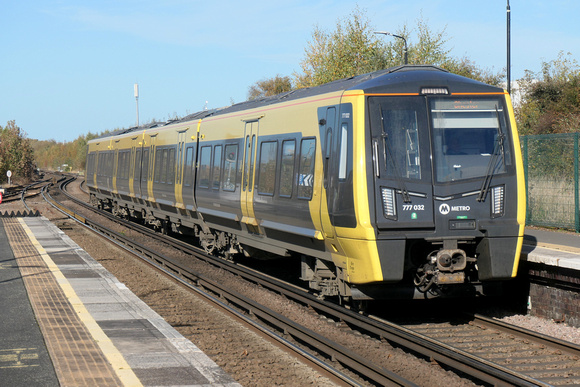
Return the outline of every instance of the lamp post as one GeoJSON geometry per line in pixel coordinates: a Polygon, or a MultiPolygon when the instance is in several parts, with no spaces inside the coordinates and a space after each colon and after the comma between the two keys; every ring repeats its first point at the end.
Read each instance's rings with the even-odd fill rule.
{"type": "Polygon", "coordinates": [[[506,11],[507,15],[507,68],[507,90],[508,94],[511,94],[511,11],[510,7],[509,0],[507,0],[507,7],[506,11]]]}
{"type": "Polygon", "coordinates": [[[376,34],[380,34],[387,35],[402,39],[404,43],[404,62],[406,66],[408,63],[408,48],[406,39],[402,36],[393,34],[389,32],[385,31],[377,31],[373,32],[376,34]]]}

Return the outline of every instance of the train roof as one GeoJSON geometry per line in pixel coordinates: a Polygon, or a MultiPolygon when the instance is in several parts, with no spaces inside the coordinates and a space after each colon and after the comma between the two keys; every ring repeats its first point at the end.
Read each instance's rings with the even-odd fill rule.
{"type": "Polygon", "coordinates": [[[439,67],[430,65],[405,65],[334,81],[320,86],[299,89],[271,96],[239,103],[223,108],[202,111],[188,115],[180,119],[134,127],[107,134],[101,137],[113,136],[160,127],[167,126],[176,123],[203,119],[210,116],[220,115],[257,108],[283,102],[344,90],[362,90],[366,93],[420,93],[422,87],[439,88],[443,87],[448,89],[450,93],[491,93],[504,92],[501,88],[489,85],[475,80],[451,73],[439,67]]]}
{"type": "Polygon", "coordinates": [[[422,87],[445,87],[452,93],[466,93],[503,92],[503,89],[455,74],[433,65],[404,65],[334,81],[326,84],[310,88],[299,89],[269,97],[239,103],[216,111],[215,115],[223,114],[260,107],[287,101],[344,90],[362,90],[366,93],[420,93],[422,87]]]}

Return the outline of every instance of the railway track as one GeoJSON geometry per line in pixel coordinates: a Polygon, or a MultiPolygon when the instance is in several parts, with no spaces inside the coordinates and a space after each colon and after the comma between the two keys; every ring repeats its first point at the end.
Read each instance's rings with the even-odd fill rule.
{"type": "MultiPolygon", "coordinates": [[[[75,213],[53,200],[47,192],[44,197],[62,212],[126,248],[138,253],[141,258],[189,288],[197,292],[216,305],[295,352],[298,356],[341,384],[350,385],[360,385],[360,382],[345,374],[329,362],[322,361],[298,345],[283,337],[290,336],[299,343],[305,346],[314,348],[320,353],[350,369],[379,385],[408,386],[415,386],[415,384],[363,358],[352,351],[290,320],[259,303],[224,287],[220,283],[193,272],[177,263],[171,258],[157,253],[109,229],[75,213]],[[256,318],[263,323],[256,324],[256,318]],[[242,314],[236,310],[242,310],[246,313],[242,314]],[[271,328],[266,329],[264,322],[271,328]],[[273,326],[276,331],[272,331],[273,326]]],[[[182,242],[163,238],[163,242],[209,262],[215,259],[182,242]]],[[[160,239],[159,234],[145,227],[122,221],[103,211],[99,211],[100,214],[109,217],[113,220],[133,227],[153,238],[160,239]]],[[[93,207],[67,194],[63,187],[71,180],[67,180],[60,183],[61,192],[77,204],[94,211],[93,207]]],[[[235,269],[236,265],[224,261],[225,265],[235,269]]]]}
{"type": "MultiPolygon", "coordinates": [[[[303,305],[307,305],[334,322],[406,349],[470,377],[475,380],[494,385],[521,385],[526,386],[567,385],[580,383],[580,372],[576,364],[580,364],[580,350],[577,346],[521,330],[509,325],[479,316],[470,317],[463,323],[423,324],[403,326],[360,314],[327,302],[323,302],[316,297],[302,290],[246,268],[208,256],[179,241],[163,239],[165,243],[171,243],[174,247],[219,266],[261,286],[281,294],[303,305]]],[[[306,330],[302,330],[294,323],[250,300],[220,287],[218,283],[190,272],[166,257],[160,257],[141,246],[132,246],[152,263],[165,268],[171,275],[183,278],[198,287],[209,289],[221,299],[266,323],[306,347],[314,347],[327,358],[336,361],[376,384],[412,385],[376,364],[323,337],[306,330]]],[[[96,225],[68,210],[68,216],[76,217],[80,223],[96,225]]],[[[138,229],[156,237],[161,236],[144,227],[138,229]]],[[[344,375],[343,382],[356,384],[348,378],[344,375]]],[[[131,240],[117,243],[132,245],[131,240]]],[[[78,204],[92,208],[80,200],[78,204]]],[[[322,365],[329,370],[334,367],[322,365]]],[[[100,230],[106,234],[111,231],[100,230]]],[[[116,222],[120,220],[111,216],[116,222]]]]}
{"type": "Polygon", "coordinates": [[[532,378],[534,383],[547,386],[560,385],[580,385],[580,346],[514,326],[480,315],[466,316],[464,324],[434,323],[406,326],[412,331],[438,341],[444,345],[459,351],[465,352],[483,359],[496,367],[502,367],[514,373],[520,373],[532,378]]]}
{"type": "Polygon", "coordinates": [[[28,185],[24,185],[16,186],[5,189],[5,192],[2,198],[2,202],[9,202],[19,200],[23,202],[27,210],[31,210],[25,205],[25,199],[34,197],[39,195],[44,185],[49,184],[49,180],[40,180],[28,185]]]}

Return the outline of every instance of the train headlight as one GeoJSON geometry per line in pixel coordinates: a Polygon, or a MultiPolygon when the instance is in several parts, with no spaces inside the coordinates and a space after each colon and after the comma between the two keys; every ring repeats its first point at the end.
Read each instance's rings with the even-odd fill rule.
{"type": "Polygon", "coordinates": [[[384,216],[389,219],[396,220],[397,218],[396,201],[396,197],[395,190],[390,188],[381,187],[382,195],[383,208],[384,216]]]}
{"type": "Polygon", "coordinates": [[[504,215],[504,198],[505,186],[497,186],[492,188],[491,203],[492,218],[500,217],[504,215]]]}

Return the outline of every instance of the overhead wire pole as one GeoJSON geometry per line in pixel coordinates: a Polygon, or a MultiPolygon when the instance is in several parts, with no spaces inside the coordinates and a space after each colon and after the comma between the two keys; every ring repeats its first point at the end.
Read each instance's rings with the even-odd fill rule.
{"type": "Polygon", "coordinates": [[[507,0],[507,90],[508,94],[511,94],[511,11],[510,7],[509,0],[507,0]]]}

